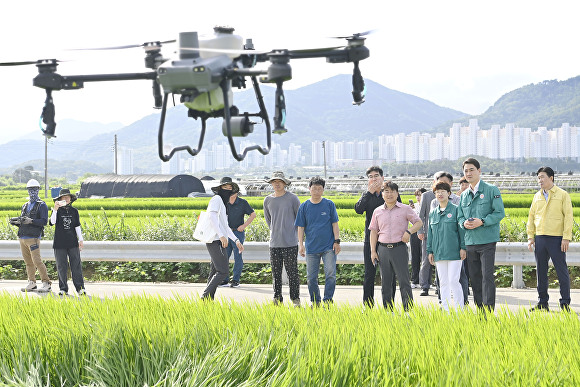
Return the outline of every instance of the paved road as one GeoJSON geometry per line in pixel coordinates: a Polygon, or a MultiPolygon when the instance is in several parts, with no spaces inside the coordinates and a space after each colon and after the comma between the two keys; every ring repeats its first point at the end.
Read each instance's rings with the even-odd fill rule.
{"type": "MultiPolygon", "coordinates": [[[[151,295],[169,298],[177,296],[198,297],[203,291],[205,284],[191,283],[140,283],[118,282],[87,282],[86,287],[90,297],[107,298],[132,295],[151,295]]],[[[272,302],[273,292],[271,285],[257,285],[243,284],[238,288],[218,288],[216,295],[216,300],[243,302],[254,302],[263,303],[272,302]]],[[[498,288],[496,307],[499,308],[504,305],[514,311],[521,307],[528,308],[537,302],[537,293],[535,289],[498,288]]],[[[334,297],[335,304],[362,305],[362,286],[337,286],[334,297]]],[[[20,289],[26,285],[26,281],[0,280],[0,292],[21,296],[25,295],[20,289]]],[[[422,305],[438,305],[437,297],[432,290],[429,296],[423,297],[419,296],[420,289],[414,289],[413,293],[415,302],[422,305]]],[[[551,310],[558,310],[559,289],[549,289],[551,310]]],[[[571,308],[578,313],[580,309],[580,289],[573,289],[571,308]]],[[[309,304],[307,288],[304,284],[300,289],[301,298],[303,305],[309,304]]],[[[375,292],[377,303],[381,304],[381,294],[380,287],[376,287],[375,292]]],[[[288,286],[283,286],[283,294],[285,301],[289,301],[288,286]]],[[[29,293],[35,297],[43,297],[47,294],[29,293]]],[[[400,294],[397,289],[396,302],[401,303],[400,294]]],[[[53,282],[53,291],[58,292],[58,284],[53,282]]],[[[471,307],[473,307],[473,300],[470,295],[469,299],[471,307]]],[[[70,281],[68,286],[72,287],[70,281]]],[[[320,290],[323,292],[323,285],[320,290]]]]}

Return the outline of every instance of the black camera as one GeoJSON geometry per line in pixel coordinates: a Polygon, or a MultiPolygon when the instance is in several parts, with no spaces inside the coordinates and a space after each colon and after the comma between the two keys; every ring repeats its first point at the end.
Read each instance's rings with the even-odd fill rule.
{"type": "Polygon", "coordinates": [[[9,223],[12,225],[16,226],[20,226],[22,224],[22,220],[21,217],[13,217],[9,219],[9,223]]]}

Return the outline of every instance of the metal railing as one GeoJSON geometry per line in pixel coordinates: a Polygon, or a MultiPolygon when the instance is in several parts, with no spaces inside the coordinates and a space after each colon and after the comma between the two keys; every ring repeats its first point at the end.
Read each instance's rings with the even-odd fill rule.
{"type": "MultiPolygon", "coordinates": [[[[81,254],[83,260],[88,261],[174,262],[209,262],[209,256],[205,244],[200,242],[145,242],[137,241],[111,242],[89,241],[84,243],[84,248],[81,254]]],[[[523,266],[535,266],[534,254],[528,251],[526,243],[518,242],[497,244],[495,264],[499,266],[513,266],[513,278],[512,287],[517,288],[525,287],[523,279],[523,266]]],[[[246,242],[243,256],[245,263],[269,263],[269,242],[246,242]]],[[[342,251],[337,258],[337,264],[363,264],[363,242],[346,242],[341,244],[342,251]]],[[[13,240],[5,241],[0,241],[0,260],[17,260],[22,259],[19,241],[13,240]]],[[[580,266],[580,243],[571,243],[567,255],[567,262],[569,266],[580,266]]],[[[41,241],[41,252],[43,259],[53,261],[54,257],[51,249],[52,241],[41,241]]],[[[305,258],[298,256],[298,263],[305,263],[305,258]]]]}

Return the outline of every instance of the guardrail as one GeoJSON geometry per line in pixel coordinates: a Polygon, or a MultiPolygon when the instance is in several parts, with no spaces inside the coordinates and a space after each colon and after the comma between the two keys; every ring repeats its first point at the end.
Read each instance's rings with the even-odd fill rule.
{"type": "MultiPolygon", "coordinates": [[[[209,256],[205,244],[200,242],[152,242],[130,241],[118,242],[86,241],[82,254],[82,259],[86,261],[102,261],[165,262],[209,262],[209,256]]],[[[512,288],[524,288],[523,273],[523,266],[535,266],[535,259],[533,254],[527,250],[527,243],[517,242],[509,243],[498,243],[496,251],[496,259],[495,264],[513,266],[513,277],[512,288]]],[[[268,242],[245,242],[243,255],[245,263],[269,263],[269,247],[268,242]]],[[[342,250],[337,259],[338,264],[363,264],[363,242],[343,242],[341,246],[342,250]]],[[[22,259],[19,242],[15,240],[0,241],[0,260],[17,260],[22,259]]],[[[569,266],[580,266],[580,243],[571,243],[567,255],[567,262],[569,266]]],[[[47,240],[41,242],[41,254],[45,260],[55,260],[51,249],[52,241],[47,240]]],[[[305,263],[305,258],[298,256],[299,263],[305,263]]]]}

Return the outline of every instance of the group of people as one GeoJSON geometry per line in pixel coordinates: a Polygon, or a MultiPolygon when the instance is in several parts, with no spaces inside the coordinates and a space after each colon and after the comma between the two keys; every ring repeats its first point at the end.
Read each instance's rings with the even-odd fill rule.
{"type": "Polygon", "coordinates": [[[29,201],[22,206],[20,217],[11,219],[11,224],[18,227],[18,236],[22,255],[26,265],[28,284],[22,291],[33,292],[51,292],[51,283],[46,267],[41,258],[40,249],[41,238],[44,234],[44,227],[48,224],[55,227],[53,247],[59,282],[59,295],[64,296],[68,295],[68,272],[70,267],[73,284],[79,296],[86,295],[80,255],[83,245],[83,238],[78,210],[71,205],[78,198],[67,189],[61,189],[58,196],[54,199],[54,205],[49,219],[47,204],[39,198],[40,183],[36,180],[32,179],[27,182],[29,201]],[[37,269],[40,275],[42,284],[37,287],[36,274],[37,269]]]}
{"type": "MultiPolygon", "coordinates": [[[[297,196],[286,189],[291,183],[282,172],[275,172],[268,181],[274,192],[265,197],[263,208],[265,220],[270,230],[270,258],[272,271],[274,294],[274,304],[283,303],[282,286],[282,273],[285,266],[290,288],[290,299],[295,306],[300,306],[300,282],[297,260],[298,254],[307,259],[307,283],[311,302],[315,305],[325,302],[332,303],[336,282],[336,255],[340,253],[340,239],[336,206],[332,201],[323,197],[325,182],[321,177],[312,178],[309,183],[310,198],[301,204],[297,196]],[[321,260],[324,264],[325,283],[322,300],[318,283],[318,276],[321,260]]],[[[226,283],[229,275],[229,259],[228,246],[235,246],[240,255],[239,260],[243,262],[241,255],[243,251],[243,231],[255,217],[255,213],[247,203],[240,205],[240,210],[234,210],[232,198],[239,194],[239,186],[228,177],[224,177],[212,190],[216,194],[209,202],[207,210],[212,221],[214,240],[206,244],[210,257],[210,273],[207,286],[201,297],[213,299],[218,286],[226,283]],[[249,218],[238,227],[235,226],[244,220],[244,214],[248,214],[249,218]],[[229,222],[230,218],[237,218],[233,223],[229,222]],[[241,233],[236,235],[235,230],[241,233]]],[[[233,287],[239,286],[239,277],[243,263],[239,264],[235,257],[233,287]]]]}
{"type": "MultiPolygon", "coordinates": [[[[376,165],[367,169],[368,187],[354,207],[358,214],[366,213],[365,236],[363,251],[365,270],[363,285],[363,302],[371,307],[374,303],[374,282],[377,263],[381,270],[382,299],[385,307],[392,308],[395,291],[394,280],[398,279],[404,310],[409,309],[413,300],[412,288],[421,287],[421,296],[428,296],[433,266],[436,267],[439,299],[442,309],[461,308],[468,303],[469,279],[472,287],[474,301],[478,309],[491,311],[495,309],[496,291],[494,274],[496,245],[500,238],[500,222],[505,216],[503,201],[498,188],[481,180],[481,165],[475,158],[468,158],[462,163],[463,175],[457,195],[452,192],[453,175],[443,171],[436,173],[431,190],[419,189],[414,192],[418,204],[411,200],[408,206],[401,203],[397,184],[392,181],[384,181],[382,169],[376,165]],[[411,246],[411,276],[408,265],[408,241],[411,246]]],[[[530,210],[527,226],[529,250],[534,252],[537,264],[537,286],[539,297],[537,305],[531,310],[548,310],[548,261],[552,259],[560,284],[560,308],[570,310],[570,281],[565,256],[571,238],[573,218],[570,196],[554,184],[554,171],[549,167],[542,167],[536,173],[541,190],[535,194],[530,210]]]]}
{"type": "MultiPolygon", "coordinates": [[[[473,299],[478,309],[493,311],[497,300],[494,273],[496,245],[500,238],[500,222],[505,216],[503,201],[498,187],[481,180],[481,164],[474,158],[467,158],[462,165],[463,175],[457,195],[452,192],[453,175],[443,171],[435,173],[432,187],[415,191],[416,203],[402,204],[397,183],[384,180],[383,171],[379,166],[371,166],[366,172],[368,184],[354,208],[358,214],[365,214],[363,304],[373,307],[376,269],[380,268],[383,307],[393,308],[397,280],[399,284],[404,310],[410,309],[413,302],[412,289],[419,286],[423,297],[429,294],[432,266],[436,267],[439,299],[443,309],[462,308],[468,303],[469,281],[473,291],[473,299]],[[412,253],[410,276],[408,242],[412,253]]],[[[310,198],[301,203],[297,196],[287,189],[292,183],[278,170],[267,180],[274,192],[264,198],[264,217],[270,231],[269,249],[273,280],[274,304],[282,303],[282,274],[284,266],[288,277],[291,302],[300,307],[300,280],[298,270],[298,254],[306,259],[308,294],[313,305],[333,301],[336,282],[336,259],[341,250],[337,211],[334,203],[324,196],[325,180],[316,176],[309,181],[310,198]],[[321,260],[324,265],[324,293],[321,299],[318,278],[321,260]]],[[[27,183],[29,199],[23,206],[16,225],[29,282],[24,291],[50,291],[51,283],[45,266],[40,257],[40,240],[46,223],[56,226],[53,247],[58,271],[60,295],[68,295],[67,274],[70,266],[74,286],[79,295],[86,295],[80,257],[83,241],[78,212],[72,205],[77,198],[66,189],[61,190],[49,219],[47,206],[38,196],[40,185],[35,179],[27,183]],[[42,285],[37,289],[36,270],[40,273],[42,285]]],[[[531,310],[548,310],[548,261],[552,259],[560,285],[560,308],[570,310],[570,279],[565,257],[572,235],[573,213],[569,194],[555,185],[553,168],[543,167],[536,172],[540,189],[533,198],[527,223],[528,249],[536,254],[538,302],[531,310]]],[[[242,272],[245,231],[257,215],[248,202],[239,196],[240,188],[230,177],[224,177],[212,190],[214,194],[207,207],[214,240],[206,244],[210,257],[210,274],[202,298],[213,299],[218,286],[239,287],[242,272]],[[234,253],[233,278],[229,279],[229,257],[234,253]]]]}

